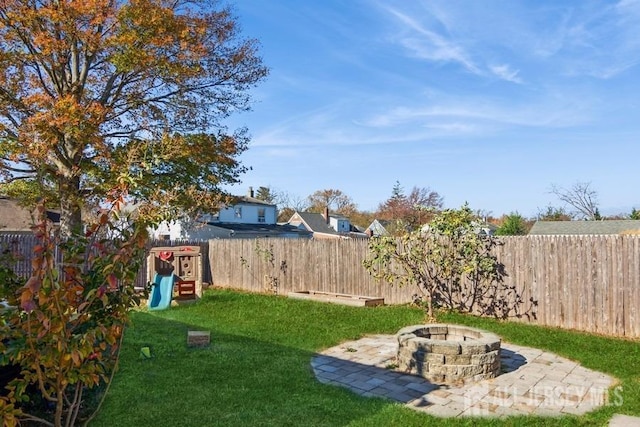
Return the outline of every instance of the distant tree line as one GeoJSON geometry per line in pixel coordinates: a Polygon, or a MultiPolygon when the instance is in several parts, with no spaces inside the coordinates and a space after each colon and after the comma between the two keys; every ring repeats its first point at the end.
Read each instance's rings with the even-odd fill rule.
{"type": "MultiPolygon", "coordinates": [[[[304,198],[267,186],[260,186],[255,193],[256,198],[278,206],[278,222],[287,222],[296,211],[322,213],[326,207],[334,215],[346,216],[352,224],[365,228],[376,219],[385,223],[385,228],[392,234],[396,235],[415,230],[426,224],[430,223],[435,215],[443,210],[444,197],[436,191],[427,186],[414,186],[407,192],[397,180],[391,189],[391,195],[372,211],[360,210],[351,197],[339,189],[326,189],[318,190],[304,198]]],[[[475,214],[478,222],[489,224],[496,227],[495,235],[526,235],[536,221],[604,220],[623,219],[631,219],[640,220],[640,210],[633,208],[629,214],[622,214],[606,217],[600,214],[597,193],[589,182],[577,182],[568,188],[552,185],[549,192],[555,196],[561,204],[557,205],[550,204],[538,210],[536,216],[528,218],[516,211],[496,217],[488,211],[476,210],[475,214]]],[[[38,197],[38,192],[29,186],[29,181],[22,180],[0,184],[0,194],[34,202],[38,197]]]]}
{"type": "MultiPolygon", "coordinates": [[[[390,196],[378,205],[377,209],[373,211],[359,210],[352,198],[339,189],[328,189],[318,190],[306,197],[298,197],[268,186],[259,187],[256,193],[256,198],[278,205],[279,211],[278,222],[286,222],[296,211],[322,213],[327,207],[331,213],[348,217],[352,223],[364,228],[376,219],[384,222],[386,230],[393,234],[401,234],[415,230],[432,221],[435,215],[443,210],[444,197],[436,191],[427,186],[414,186],[407,193],[400,182],[396,181],[391,190],[390,196]]],[[[550,204],[540,209],[534,217],[528,218],[516,211],[497,217],[492,216],[489,211],[475,211],[476,222],[491,224],[496,227],[495,235],[526,235],[536,221],[604,220],[623,219],[631,219],[640,220],[640,210],[633,208],[630,213],[605,217],[600,214],[597,191],[592,188],[591,182],[576,182],[570,187],[566,188],[553,184],[548,192],[554,195],[561,204],[557,205],[550,204]]]]}

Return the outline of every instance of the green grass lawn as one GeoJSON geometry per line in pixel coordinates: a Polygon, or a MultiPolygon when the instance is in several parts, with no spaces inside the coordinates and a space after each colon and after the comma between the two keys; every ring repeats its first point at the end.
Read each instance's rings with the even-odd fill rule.
{"type": "Polygon", "coordinates": [[[523,417],[500,419],[463,418],[453,419],[434,418],[386,400],[362,397],[343,388],[318,383],[309,364],[314,352],[372,333],[394,333],[402,327],[423,322],[423,313],[419,309],[401,306],[368,308],[351,307],[221,290],[209,290],[197,304],[153,312],[133,312],[131,325],[126,331],[120,366],[103,407],[91,426],[380,426],[471,425],[475,426],[522,425],[605,425],[614,412],[640,416],[640,352],[638,342],[592,336],[585,334],[450,314],[442,314],[438,321],[465,324],[493,331],[509,342],[549,350],[620,379],[622,406],[608,406],[582,417],[543,418],[523,417]],[[211,346],[200,349],[186,348],[186,336],[189,329],[206,330],[211,332],[211,346]],[[152,359],[140,359],[140,348],[151,347],[152,359]]]}

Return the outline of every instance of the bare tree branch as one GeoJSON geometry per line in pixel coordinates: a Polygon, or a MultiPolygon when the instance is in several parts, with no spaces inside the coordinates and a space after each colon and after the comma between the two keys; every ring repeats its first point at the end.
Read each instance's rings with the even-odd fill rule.
{"type": "Polygon", "coordinates": [[[591,182],[575,182],[571,188],[566,189],[553,184],[551,188],[550,192],[558,197],[559,200],[574,208],[576,215],[584,219],[593,220],[599,219],[600,215],[598,209],[598,196],[596,191],[591,188],[591,182]]]}

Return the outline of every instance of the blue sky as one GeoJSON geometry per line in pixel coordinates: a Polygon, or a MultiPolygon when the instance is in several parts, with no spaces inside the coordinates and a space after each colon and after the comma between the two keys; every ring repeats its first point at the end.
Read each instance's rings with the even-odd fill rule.
{"type": "Polygon", "coordinates": [[[549,205],[562,206],[550,191],[552,185],[568,188],[577,182],[589,182],[598,195],[601,213],[611,214],[640,208],[640,143],[640,1],[486,0],[236,0],[233,6],[245,36],[260,40],[263,60],[270,69],[269,78],[252,92],[255,103],[252,112],[234,116],[231,126],[246,125],[253,137],[249,150],[241,156],[242,164],[253,167],[231,191],[243,195],[249,186],[266,186],[302,198],[322,189],[338,189],[351,197],[361,210],[373,210],[390,195],[397,180],[408,193],[413,186],[431,188],[444,197],[445,207],[458,207],[467,201],[473,209],[488,211],[497,216],[515,211],[530,217],[549,205]]]}

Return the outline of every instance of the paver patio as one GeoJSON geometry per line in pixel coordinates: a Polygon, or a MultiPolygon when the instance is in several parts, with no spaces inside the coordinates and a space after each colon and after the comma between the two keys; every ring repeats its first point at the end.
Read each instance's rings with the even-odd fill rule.
{"type": "Polygon", "coordinates": [[[584,368],[577,363],[548,352],[503,342],[501,346],[501,373],[497,378],[461,385],[445,385],[432,383],[418,376],[404,374],[393,369],[398,345],[395,335],[376,335],[344,343],[326,350],[312,358],[311,364],[318,381],[345,387],[361,395],[382,397],[405,403],[408,407],[437,416],[447,417],[468,416],[504,416],[526,414],[545,416],[560,416],[566,414],[581,415],[607,403],[609,388],[615,384],[615,379],[605,374],[584,368]]]}

